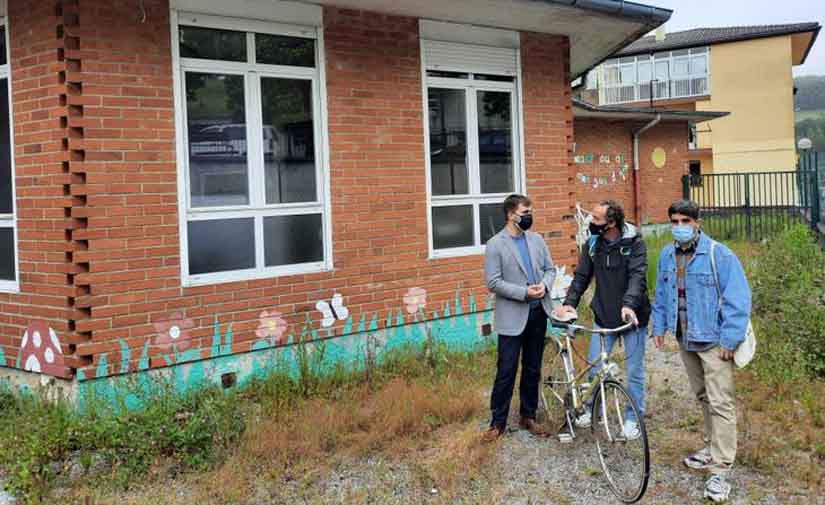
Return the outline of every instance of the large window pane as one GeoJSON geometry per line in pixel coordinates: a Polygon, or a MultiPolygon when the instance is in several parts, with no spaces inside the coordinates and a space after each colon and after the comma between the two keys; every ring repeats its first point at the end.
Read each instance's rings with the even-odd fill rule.
{"type": "Polygon", "coordinates": [[[0,79],[0,214],[11,214],[13,211],[13,200],[12,183],[13,177],[11,163],[10,120],[8,85],[8,79],[0,79]]]}
{"type": "Polygon", "coordinates": [[[245,205],[249,203],[247,168],[247,143],[244,98],[244,76],[186,72],[187,123],[191,204],[194,207],[245,205]]]}
{"type": "Polygon", "coordinates": [[[0,280],[8,280],[13,281],[16,279],[15,274],[14,228],[0,228],[0,280]]]}
{"type": "Polygon", "coordinates": [[[264,217],[265,265],[272,266],[316,262],[323,261],[323,248],[322,217],[319,213],[312,215],[276,216],[264,217]]]}
{"type": "Polygon", "coordinates": [[[188,226],[189,271],[190,275],[254,268],[255,260],[254,218],[237,218],[233,219],[207,220],[203,221],[189,221],[188,226]]]}
{"type": "Polygon", "coordinates": [[[646,83],[652,80],[652,63],[649,61],[645,62],[640,62],[638,65],[638,79],[639,83],[646,83]]]}
{"type": "Polygon", "coordinates": [[[0,65],[4,65],[7,64],[7,58],[6,35],[6,30],[4,26],[0,28],[0,65]]]}
{"type": "Polygon", "coordinates": [[[311,81],[305,80],[261,78],[261,98],[263,117],[263,143],[265,168],[266,204],[313,201],[317,200],[313,118],[312,109],[313,102],[311,81]]]}
{"type": "Polygon", "coordinates": [[[194,58],[243,62],[247,61],[246,40],[246,34],[242,32],[186,26],[179,26],[179,48],[180,56],[184,58],[194,58]]]}
{"type": "Polygon", "coordinates": [[[669,60],[658,60],[658,58],[655,62],[655,78],[660,81],[665,81],[669,79],[669,60]]]}
{"type": "Polygon", "coordinates": [[[482,193],[502,193],[514,191],[513,169],[511,101],[510,92],[477,91],[477,102],[480,186],[482,193]]]}
{"type": "Polygon", "coordinates": [[[624,64],[620,66],[620,78],[622,84],[634,84],[636,81],[636,73],[635,64],[624,64]]]}
{"type": "Polygon", "coordinates": [[[310,39],[264,34],[255,34],[256,63],[294,66],[315,67],[315,41],[310,39]]]}
{"type": "Polygon", "coordinates": [[[698,75],[703,75],[707,74],[707,59],[706,55],[701,55],[697,56],[692,56],[690,64],[690,73],[695,76],[698,75]]]}
{"type": "Polygon", "coordinates": [[[672,60],[672,66],[671,71],[673,76],[684,76],[688,75],[689,71],[689,59],[685,57],[681,58],[676,58],[672,60]]]}
{"type": "Polygon", "coordinates": [[[603,71],[604,75],[604,84],[607,86],[615,85],[619,83],[619,70],[618,66],[612,65],[614,66],[605,66],[603,71]]]}
{"type": "Polygon", "coordinates": [[[472,206],[448,206],[446,207],[434,207],[432,210],[433,244],[434,249],[441,249],[470,246],[474,246],[473,217],[473,210],[472,206]]]}
{"type": "Polygon", "coordinates": [[[466,108],[465,92],[461,90],[430,88],[428,94],[430,138],[431,181],[432,195],[444,195],[467,194],[469,190],[466,139],[466,108]]]}
{"type": "Polygon", "coordinates": [[[495,204],[481,204],[479,207],[479,216],[481,236],[481,242],[483,246],[486,242],[505,227],[506,223],[502,208],[502,204],[497,203],[495,204]]]}

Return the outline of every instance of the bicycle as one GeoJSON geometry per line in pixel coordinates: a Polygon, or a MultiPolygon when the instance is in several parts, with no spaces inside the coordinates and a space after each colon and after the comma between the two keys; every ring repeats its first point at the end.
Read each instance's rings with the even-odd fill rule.
{"type": "Polygon", "coordinates": [[[564,321],[551,318],[552,327],[564,330],[562,336],[551,333],[545,340],[555,346],[551,357],[549,371],[543,379],[540,397],[549,421],[552,415],[545,391],[549,391],[556,400],[564,415],[564,421],[558,433],[559,441],[570,443],[577,438],[576,429],[576,420],[585,413],[588,404],[592,405],[590,427],[603,473],[613,493],[624,503],[636,503],[642,498],[647,488],[650,471],[650,458],[646,428],[638,407],[618,379],[619,366],[606,351],[605,336],[613,334],[620,335],[636,326],[632,323],[611,329],[589,328],[575,324],[575,319],[564,321]],[[576,374],[573,357],[576,352],[572,344],[577,332],[585,332],[600,336],[601,351],[598,358],[593,364],[584,360],[587,365],[581,373],[576,374]],[[624,422],[630,413],[638,421],[639,437],[627,437],[624,431],[624,422]],[[584,378],[593,368],[597,370],[589,381],[584,378]]]}

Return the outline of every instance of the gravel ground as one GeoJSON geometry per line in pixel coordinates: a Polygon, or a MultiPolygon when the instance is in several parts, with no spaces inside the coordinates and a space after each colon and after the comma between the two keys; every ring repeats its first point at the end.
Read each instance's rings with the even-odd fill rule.
{"type": "MultiPolygon", "coordinates": [[[[378,458],[344,464],[325,477],[308,483],[288,483],[266,497],[260,495],[248,503],[367,504],[427,504],[590,505],[618,503],[601,478],[600,467],[591,441],[584,436],[569,444],[562,444],[555,438],[537,439],[525,431],[512,428],[499,444],[494,459],[480,475],[461,483],[447,495],[421,482],[413,465],[403,462],[391,462],[378,458]]],[[[660,504],[703,503],[704,474],[684,468],[680,462],[684,454],[701,446],[699,407],[691,396],[681,361],[675,347],[660,351],[651,346],[646,355],[648,382],[648,427],[653,463],[649,487],[641,503],[660,504]],[[685,430],[691,434],[686,440],[668,440],[674,431],[685,430]],[[660,454],[660,446],[667,455],[660,454]]],[[[729,503],[736,505],[774,505],[789,503],[823,505],[824,497],[798,495],[793,497],[774,480],[738,465],[729,477],[734,489],[729,503]]],[[[485,428],[486,420],[477,420],[479,432],[485,428]]],[[[481,401],[485,401],[489,392],[483,391],[478,393],[481,401]]]]}

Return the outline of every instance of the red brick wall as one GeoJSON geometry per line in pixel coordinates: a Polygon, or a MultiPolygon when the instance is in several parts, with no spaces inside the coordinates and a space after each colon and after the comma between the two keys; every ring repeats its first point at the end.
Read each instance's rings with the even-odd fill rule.
{"type": "MultiPolygon", "coordinates": [[[[577,201],[587,210],[600,200],[611,198],[622,203],[629,218],[633,219],[635,202],[633,184],[633,149],[632,137],[633,131],[641,127],[644,123],[605,120],[601,119],[577,119],[575,125],[576,156],[593,155],[593,162],[573,163],[577,177],[574,181],[577,201]],[[621,164],[615,160],[617,155],[622,155],[628,167],[624,181],[621,176],[621,164]],[[600,155],[610,155],[610,161],[605,163],[600,162],[600,155]],[[594,187],[594,177],[600,179],[598,187],[594,187]],[[588,178],[585,183],[580,178],[580,174],[588,178]],[[601,184],[606,177],[607,185],[601,184]]],[[[681,177],[688,171],[687,164],[689,156],[687,149],[688,131],[686,123],[661,123],[641,134],[640,145],[641,224],[667,222],[666,210],[672,201],[681,197],[681,177]],[[652,161],[652,153],[657,146],[666,151],[666,164],[661,168],[656,168],[652,161]]]]}
{"type": "Polygon", "coordinates": [[[632,126],[624,122],[595,119],[576,119],[574,129],[577,162],[573,162],[576,175],[574,182],[577,200],[587,211],[596,203],[605,199],[615,199],[625,207],[626,213],[632,220],[633,208],[635,203],[633,187],[632,126]],[[624,163],[628,168],[623,179],[620,172],[624,163]],[[604,155],[610,158],[608,163],[604,163],[599,158],[604,155]],[[623,162],[616,162],[616,156],[623,157],[623,162]],[[603,178],[607,178],[607,185],[602,184],[603,178]],[[588,160],[592,155],[592,163],[588,160]],[[581,177],[587,178],[584,182],[581,177]],[[580,158],[586,158],[585,162],[580,158]]]}
{"type": "Polygon", "coordinates": [[[574,173],[571,164],[571,156],[573,136],[573,123],[569,69],[569,42],[567,38],[533,33],[522,33],[521,41],[524,123],[524,139],[527,179],[527,191],[533,202],[536,215],[535,229],[548,237],[551,251],[555,262],[559,264],[572,264],[576,257],[574,237],[576,225],[572,219],[575,201],[575,195],[572,185],[574,173]]]}
{"type": "MultiPolygon", "coordinates": [[[[119,361],[121,340],[131,349],[130,369],[134,369],[146,340],[153,342],[159,331],[157,325],[177,312],[192,322],[192,348],[210,348],[216,318],[223,331],[232,322],[234,352],[250,350],[262,310],[277,309],[294,329],[299,331],[309,313],[316,320],[315,301],[340,292],[356,321],[362,316],[399,310],[404,293],[413,285],[427,288],[428,307],[438,310],[458,292],[465,298],[472,292],[481,308],[485,297],[481,255],[430,261],[428,254],[423,110],[418,20],[333,8],[324,9],[324,34],[328,99],[334,272],[181,288],[170,31],[167,0],[146,0],[147,22],[138,22],[138,0],[81,0],[72,32],[78,47],[65,53],[77,63],[67,80],[72,90],[68,148],[71,154],[67,169],[72,172],[73,216],[83,227],[69,238],[78,249],[70,258],[78,291],[74,334],[85,377],[94,376],[102,353],[109,353],[108,362],[119,361]]],[[[522,54],[527,185],[539,215],[535,228],[547,236],[557,262],[570,262],[574,258],[570,153],[572,130],[568,68],[568,42],[564,38],[524,34],[522,54]]]]}
{"type": "Polygon", "coordinates": [[[66,118],[68,109],[65,102],[66,87],[62,81],[67,67],[63,49],[65,45],[64,16],[56,1],[30,2],[10,1],[8,6],[11,64],[11,78],[17,217],[17,233],[20,288],[20,294],[0,293],[0,347],[6,359],[5,365],[14,366],[20,356],[20,347],[23,334],[32,322],[43,323],[55,331],[63,343],[63,351],[69,353],[71,306],[75,292],[71,280],[71,251],[69,239],[74,224],[69,217],[71,179],[66,162],[68,157],[66,118]]]}
{"type": "Polygon", "coordinates": [[[691,156],[687,148],[688,138],[688,127],[686,123],[663,123],[643,133],[640,142],[640,164],[642,193],[643,223],[660,223],[668,221],[667,209],[673,201],[682,198],[682,188],[681,177],[688,173],[691,156]],[[656,168],[652,161],[653,150],[658,147],[664,149],[666,153],[666,164],[661,168],[656,168]]]}

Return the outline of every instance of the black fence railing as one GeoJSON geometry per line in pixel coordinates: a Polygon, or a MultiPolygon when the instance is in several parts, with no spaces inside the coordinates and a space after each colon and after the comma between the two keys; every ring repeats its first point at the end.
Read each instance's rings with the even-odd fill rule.
{"type": "Polygon", "coordinates": [[[806,168],[793,171],[708,174],[686,175],[682,180],[684,197],[696,201],[701,207],[704,221],[703,228],[711,235],[721,240],[739,239],[758,240],[769,237],[793,225],[807,221],[815,227],[820,217],[820,198],[818,171],[806,168]]]}
{"type": "Polygon", "coordinates": [[[825,153],[820,153],[815,151],[807,150],[800,155],[798,165],[798,170],[802,173],[810,174],[811,179],[808,185],[804,187],[801,195],[802,205],[809,209],[808,219],[815,229],[825,222],[825,153]]]}

